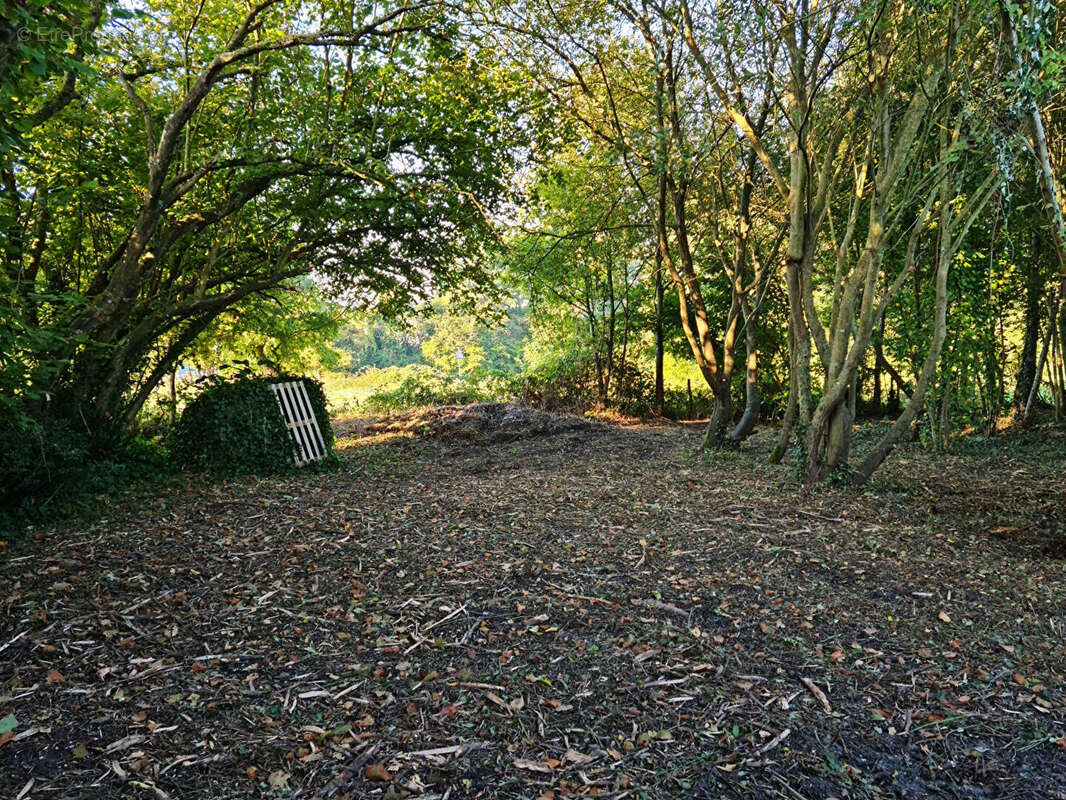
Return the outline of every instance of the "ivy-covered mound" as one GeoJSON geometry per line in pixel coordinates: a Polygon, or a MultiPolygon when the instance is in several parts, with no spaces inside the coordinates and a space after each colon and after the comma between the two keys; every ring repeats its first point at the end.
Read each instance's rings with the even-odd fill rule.
{"type": "Polygon", "coordinates": [[[247,474],[273,474],[294,469],[293,440],[281,416],[271,384],[299,380],[303,380],[328,451],[334,441],[322,385],[314,379],[285,375],[275,377],[244,376],[227,380],[208,378],[202,392],[186,406],[173,431],[171,454],[176,464],[186,469],[224,475],[247,474]]]}

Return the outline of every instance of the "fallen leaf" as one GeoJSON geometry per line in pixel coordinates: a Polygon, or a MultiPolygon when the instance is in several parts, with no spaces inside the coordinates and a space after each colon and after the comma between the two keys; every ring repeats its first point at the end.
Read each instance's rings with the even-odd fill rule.
{"type": "Polygon", "coordinates": [[[268,782],[271,787],[275,789],[279,789],[285,787],[290,777],[290,774],[282,770],[278,770],[271,773],[268,778],[268,782]]]}
{"type": "Polygon", "coordinates": [[[364,778],[369,781],[384,782],[389,782],[393,780],[392,776],[387,770],[383,764],[377,763],[373,763],[367,765],[364,771],[364,778]]]}
{"type": "Polygon", "coordinates": [[[514,764],[517,768],[532,771],[548,774],[553,773],[553,768],[547,763],[543,761],[536,761],[528,759],[515,759],[514,764]]]}
{"type": "Polygon", "coordinates": [[[510,705],[500,697],[491,691],[486,693],[486,698],[507,711],[511,711],[510,705]]]}
{"type": "Polygon", "coordinates": [[[938,618],[941,622],[946,623],[950,623],[951,619],[949,615],[942,610],[938,614],[938,618]]]}
{"type": "Polygon", "coordinates": [[[47,679],[47,683],[51,684],[65,683],[65,677],[57,670],[54,669],[48,672],[47,679]]]}
{"type": "Polygon", "coordinates": [[[575,764],[581,764],[592,760],[591,756],[579,752],[571,748],[566,751],[562,758],[562,761],[575,764]]]}

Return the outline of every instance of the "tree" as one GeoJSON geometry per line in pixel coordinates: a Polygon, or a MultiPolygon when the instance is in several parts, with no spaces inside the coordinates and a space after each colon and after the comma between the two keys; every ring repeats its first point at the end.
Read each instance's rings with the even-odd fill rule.
{"type": "Polygon", "coordinates": [[[507,75],[487,53],[463,42],[457,21],[444,6],[433,4],[325,4],[315,21],[305,19],[302,6],[269,0],[248,9],[154,4],[150,14],[108,28],[108,52],[89,59],[95,73],[81,81],[81,96],[34,130],[31,146],[4,157],[5,190],[1,218],[7,239],[22,243],[5,260],[5,302],[44,346],[35,351],[31,379],[44,391],[35,411],[78,421],[107,443],[129,424],[149,394],[187,349],[225,310],[315,271],[321,284],[350,300],[393,309],[465,281],[488,281],[480,254],[494,244],[487,212],[507,196],[510,148],[523,138],[507,75]]]}
{"type": "MultiPolygon", "coordinates": [[[[590,141],[558,150],[536,179],[527,213],[530,217],[513,248],[510,279],[528,294],[538,325],[558,329],[577,319],[579,351],[568,354],[573,358],[586,359],[595,385],[595,402],[601,407],[625,405],[630,399],[626,374],[632,370],[637,326],[643,319],[649,299],[648,270],[651,249],[648,226],[640,221],[642,202],[611,153],[599,143],[590,141]]],[[[569,337],[561,331],[556,341],[565,342],[569,337]]]]}
{"type": "Polygon", "coordinates": [[[446,311],[435,319],[435,332],[422,344],[422,353],[426,362],[443,373],[455,375],[473,375],[480,371],[485,360],[485,351],[480,342],[478,324],[474,318],[453,307],[449,307],[446,311]]]}
{"type": "MultiPolygon", "coordinates": [[[[780,238],[773,233],[761,235],[761,210],[752,205],[761,195],[754,189],[762,179],[755,160],[744,141],[729,140],[729,120],[705,104],[703,86],[695,80],[691,60],[678,32],[672,9],[613,2],[602,5],[558,8],[538,3],[510,5],[487,16],[486,27],[509,37],[509,48],[528,55],[527,67],[576,132],[582,150],[602,145],[640,204],[642,223],[652,234],[652,278],[668,276],[678,296],[680,322],[691,353],[717,402],[705,441],[706,446],[734,445],[751,432],[758,414],[755,349],[757,317],[766,271],[780,238]],[[737,340],[742,333],[748,346],[747,411],[740,426],[728,433],[733,417],[733,381],[737,340]]],[[[769,114],[769,95],[761,107],[769,114]]]]}
{"type": "Polygon", "coordinates": [[[856,482],[866,481],[919,410],[943,344],[947,270],[967,231],[993,191],[995,170],[959,170],[958,163],[977,134],[964,110],[968,76],[959,55],[976,42],[978,27],[958,4],[948,4],[939,15],[912,16],[906,4],[891,2],[853,7],[835,3],[816,15],[805,3],[760,5],[756,17],[768,36],[775,30],[783,31],[784,53],[780,61],[764,49],[763,68],[774,77],[769,91],[747,81],[737,65],[748,67],[747,48],[752,35],[737,40],[725,11],[701,8],[698,14],[683,0],[681,13],[686,42],[740,134],[751,143],[778,190],[788,223],[786,282],[789,300],[792,397],[777,456],[783,451],[795,419],[802,427],[806,482],[818,483],[839,469],[856,482]],[[910,258],[935,209],[938,229],[936,318],[927,358],[908,409],[855,470],[847,469],[857,375],[874,331],[914,264],[910,258]],[[745,97],[779,92],[789,156],[786,164],[752,122],[745,97]],[[883,272],[889,244],[906,222],[911,226],[906,258],[891,278],[883,272]],[[846,221],[829,248],[821,242],[835,205],[846,221]],[[812,343],[821,368],[820,395],[815,404],[811,365],[812,343]],[[826,254],[831,277],[820,294],[815,267],[826,254]],[[939,143],[930,160],[927,131],[939,131],[939,143]],[[917,47],[920,41],[943,41],[942,47],[917,47]],[[828,308],[817,306],[821,294],[829,296],[828,308]],[[725,56],[712,61],[707,53],[718,50],[725,56]],[[977,185],[966,184],[976,173],[977,185]]]}
{"type": "Polygon", "coordinates": [[[1000,4],[1000,15],[1007,51],[1014,66],[1018,112],[1023,121],[1027,145],[1033,161],[1049,227],[1049,240],[1059,266],[1059,279],[1050,306],[1048,335],[1044,339],[1024,407],[1024,421],[1028,419],[1053,337],[1050,329],[1057,325],[1059,341],[1066,340],[1066,241],[1066,220],[1064,216],[1061,187],[1051,160],[1045,116],[1039,103],[1063,87],[1060,68],[1063,54],[1050,46],[1054,13],[1053,5],[1045,0],[1034,0],[1027,12],[1022,5],[1004,2],[1000,4]]]}

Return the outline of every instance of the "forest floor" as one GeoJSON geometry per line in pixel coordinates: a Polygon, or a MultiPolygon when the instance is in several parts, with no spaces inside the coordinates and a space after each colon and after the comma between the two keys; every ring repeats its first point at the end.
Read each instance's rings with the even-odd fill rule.
{"type": "Polygon", "coordinates": [[[950,455],[934,456],[910,446],[896,453],[868,491],[798,489],[790,466],[767,466],[770,430],[735,452],[699,455],[699,429],[671,424],[595,423],[504,409],[410,415],[387,423],[339,422],[344,469],[280,479],[181,484],[102,507],[100,521],[33,533],[8,546],[0,577],[0,796],[7,798],[567,798],[1066,798],[1066,431],[1046,429],[1021,437],[961,440],[950,455]]]}

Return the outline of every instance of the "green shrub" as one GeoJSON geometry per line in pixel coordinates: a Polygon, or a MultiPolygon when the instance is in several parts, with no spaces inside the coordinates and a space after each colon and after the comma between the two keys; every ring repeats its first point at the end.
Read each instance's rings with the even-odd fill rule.
{"type": "Polygon", "coordinates": [[[0,535],[16,532],[26,525],[54,522],[97,509],[99,495],[117,491],[157,478],[168,471],[167,455],[159,446],[139,439],[129,439],[118,443],[107,452],[95,451],[86,432],[74,430],[65,421],[46,418],[41,420],[21,416],[0,422],[0,535]]]}
{"type": "Polygon", "coordinates": [[[595,401],[595,388],[589,355],[582,352],[558,351],[544,359],[525,377],[520,396],[523,403],[548,410],[583,410],[592,406],[595,401]]]}
{"type": "Polygon", "coordinates": [[[502,374],[491,372],[471,374],[462,377],[446,375],[424,365],[413,365],[404,369],[406,374],[399,383],[389,383],[368,396],[361,405],[362,410],[375,413],[386,413],[429,406],[450,405],[462,405],[479,402],[499,402],[511,399],[515,392],[514,379],[502,374]]]}
{"type": "Polygon", "coordinates": [[[181,468],[220,475],[281,473],[294,469],[292,437],[281,416],[271,384],[299,380],[303,381],[328,450],[332,448],[334,439],[321,383],[310,379],[287,375],[269,378],[243,374],[228,380],[212,376],[201,380],[202,392],[186,406],[174,428],[171,440],[171,457],[181,468]]]}
{"type": "Polygon", "coordinates": [[[0,464],[0,503],[6,508],[12,508],[25,498],[37,497],[56,484],[75,467],[84,463],[90,454],[88,438],[70,430],[65,423],[53,420],[37,421],[24,415],[0,421],[0,450],[3,454],[0,464]]]}

